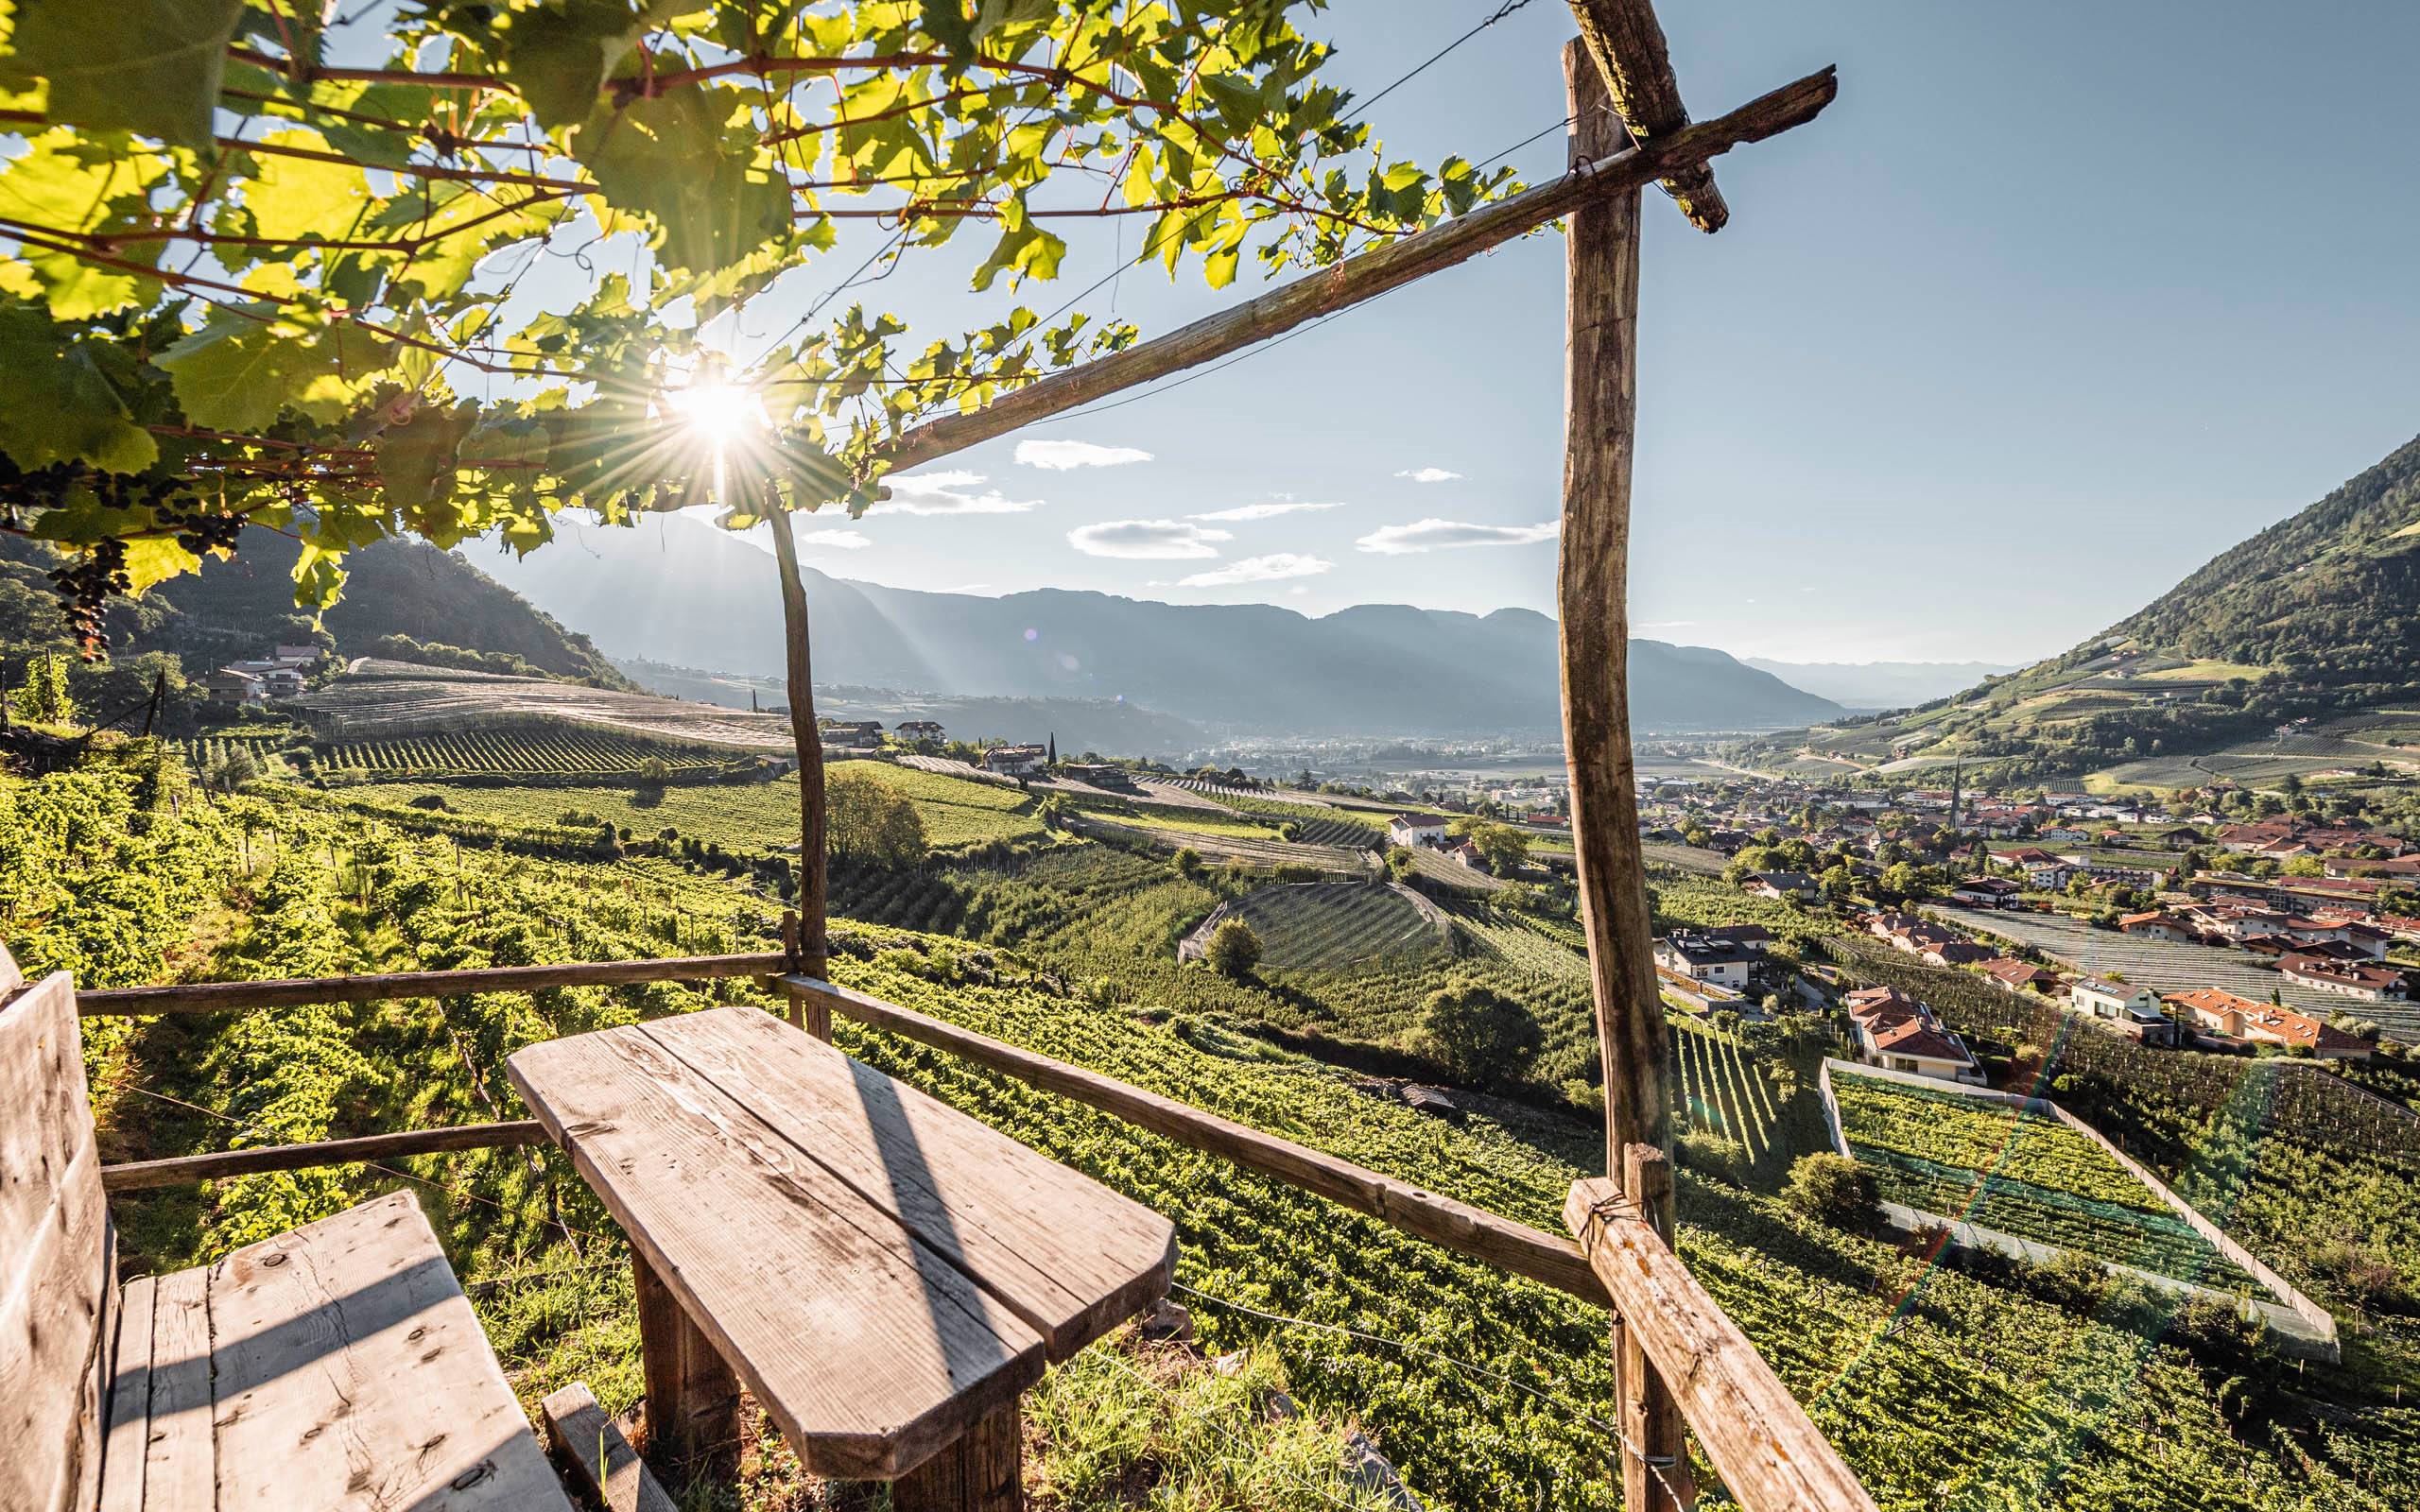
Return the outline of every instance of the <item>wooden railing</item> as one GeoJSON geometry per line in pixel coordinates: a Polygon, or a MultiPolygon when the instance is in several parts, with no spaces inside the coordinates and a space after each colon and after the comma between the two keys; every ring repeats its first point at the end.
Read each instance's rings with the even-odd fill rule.
{"type": "MultiPolygon", "coordinates": [[[[810,1025],[835,1012],[876,1030],[930,1046],[1378,1219],[1403,1232],[1609,1310],[1625,1322],[1624,1340],[1667,1381],[1714,1469],[1750,1512],[1866,1512],[1874,1503],[1751,1344],[1692,1277],[1645,1205],[1602,1179],[1575,1183],[1564,1212],[1577,1243],[1145,1090],[871,996],[785,970],[786,955],[769,953],[81,991],[78,1004],[83,1016],[234,1013],[329,1002],[363,1003],[466,993],[741,977],[759,978],[805,1008],[810,1025]]],[[[544,1143],[544,1131],[532,1121],[507,1121],[186,1156],[104,1167],[104,1187],[114,1192],[146,1190],[216,1177],[468,1149],[544,1143]]],[[[1640,1145],[1633,1150],[1629,1189],[1652,1194],[1663,1179],[1661,1152],[1640,1145]]]]}

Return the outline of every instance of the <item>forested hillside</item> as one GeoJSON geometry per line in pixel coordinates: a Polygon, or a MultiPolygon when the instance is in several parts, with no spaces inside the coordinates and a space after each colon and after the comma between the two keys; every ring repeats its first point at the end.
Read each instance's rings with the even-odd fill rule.
{"type": "MultiPolygon", "coordinates": [[[[322,627],[340,655],[396,654],[394,638],[519,662],[541,673],[624,688],[630,684],[583,635],[574,633],[459,558],[417,541],[385,541],[349,556],[344,599],[326,610],[319,626],[294,603],[293,569],[302,547],[289,536],[253,527],[245,531],[233,559],[209,561],[199,574],[169,580],[144,596],[113,601],[106,614],[115,656],[159,651],[179,656],[194,679],[224,662],[260,655],[272,644],[316,644],[322,627]]],[[[41,543],[0,534],[0,644],[66,646],[58,600],[45,575],[60,559],[41,543]]]]}
{"type": "Polygon", "coordinates": [[[2195,657],[2284,668],[2293,679],[2330,685],[2375,684],[2400,689],[2420,677],[2420,438],[2413,439],[2308,508],[2218,556],[2144,610],[2115,626],[2110,633],[2195,657]]]}
{"type": "Polygon", "coordinates": [[[2217,557],[2148,607],[2060,656],[1904,712],[1831,722],[1757,741],[1744,753],[1759,765],[1837,777],[1876,770],[1908,772],[1962,759],[1985,783],[2095,776],[2113,785],[2191,788],[2218,779],[2273,779],[2349,766],[2409,774],[2415,765],[2403,754],[2420,689],[2420,440],[2415,438],[2308,507],[2217,557]]]}

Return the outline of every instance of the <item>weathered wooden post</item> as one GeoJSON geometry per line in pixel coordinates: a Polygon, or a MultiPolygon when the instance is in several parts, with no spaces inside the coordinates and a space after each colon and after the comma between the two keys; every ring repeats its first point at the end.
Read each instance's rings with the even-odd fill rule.
{"type": "MultiPolygon", "coordinates": [[[[1634,190],[1590,200],[1571,211],[1566,234],[1566,448],[1558,590],[1564,729],[1577,877],[1604,1071],[1607,1174],[1668,1238],[1672,1233],[1670,1184],[1664,1159],[1669,1134],[1664,1077],[1668,1043],[1651,959],[1651,934],[1638,834],[1627,697],[1627,554],[1634,427],[1640,196],[1634,190]]],[[[1679,1409],[1623,1319],[1615,1322],[1624,1504],[1634,1512],[1668,1512],[1692,1496],[1679,1409]]],[[[1594,163],[1621,148],[1627,138],[1600,70],[1577,39],[1564,54],[1573,164],[1594,163]]]]}
{"type": "MultiPolygon", "coordinates": [[[[769,520],[780,577],[785,627],[786,680],[800,789],[801,844],[798,870],[799,939],[784,943],[797,957],[793,970],[820,979],[828,977],[827,870],[825,851],[826,820],[823,763],[813,696],[808,611],[789,513],[776,509],[769,520]]],[[[811,1028],[810,1010],[792,998],[792,1021],[811,1028]]],[[[820,1038],[830,1039],[829,1011],[822,1013],[820,1038]]]]}

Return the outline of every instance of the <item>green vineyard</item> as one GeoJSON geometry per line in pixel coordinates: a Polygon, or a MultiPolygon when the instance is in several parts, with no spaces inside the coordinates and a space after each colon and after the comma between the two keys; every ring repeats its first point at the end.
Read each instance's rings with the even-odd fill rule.
{"type": "Polygon", "coordinates": [[[1678,1073],[1673,1079],[1675,1106],[1692,1125],[1737,1143],[1752,1164],[1769,1159],[1781,1142],[1782,1106],[1764,1075],[1733,1039],[1676,1019],[1671,1023],[1672,1053],[1678,1073]]]}
{"type": "Polygon", "coordinates": [[[317,758],[323,776],[374,780],[406,776],[556,776],[607,780],[635,780],[650,762],[664,762],[669,782],[697,781],[733,769],[733,753],[727,749],[677,746],[604,733],[567,730],[558,734],[529,730],[476,731],[329,743],[317,747],[317,758]]]}
{"type": "Polygon", "coordinates": [[[1405,897],[1381,884],[1291,884],[1261,889],[1239,901],[1230,911],[1250,924],[1263,943],[1262,969],[1288,971],[1340,971],[1364,963],[1388,967],[1415,966],[1435,961],[1448,954],[1446,931],[1405,897]]]}
{"type": "Polygon", "coordinates": [[[1856,1157],[1873,1171],[1884,1200],[2164,1276],[2223,1290],[2250,1289],[2257,1283],[2224,1257],[2106,1151],[2046,1112],[1859,1076],[1835,1074],[1832,1084],[1843,1131],[1856,1157]]]}

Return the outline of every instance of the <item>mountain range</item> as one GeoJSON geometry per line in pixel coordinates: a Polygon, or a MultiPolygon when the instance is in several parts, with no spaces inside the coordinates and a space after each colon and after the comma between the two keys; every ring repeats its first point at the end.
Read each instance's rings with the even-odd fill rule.
{"type": "MultiPolygon", "coordinates": [[[[1556,627],[1548,616],[1514,608],[1481,615],[1369,604],[1314,618],[1273,605],[1175,605],[1089,592],[1038,590],[995,597],[897,589],[806,571],[818,680],[959,696],[1115,698],[1232,731],[1308,734],[1549,734],[1559,727],[1556,627]]],[[[706,523],[676,515],[631,529],[585,528],[525,558],[478,558],[487,571],[610,654],[746,675],[778,672],[783,647],[775,574],[769,553],[706,523]]],[[[1656,730],[1760,729],[1836,716],[1841,708],[1712,649],[1634,640],[1630,658],[1634,723],[1656,730]]]]}
{"type": "Polygon", "coordinates": [[[1884,710],[1903,708],[1962,691],[1986,678],[2016,670],[2011,665],[1974,662],[1885,662],[1795,663],[1756,657],[1741,658],[1743,664],[1772,673],[1795,687],[1855,709],[1884,710]]]}

